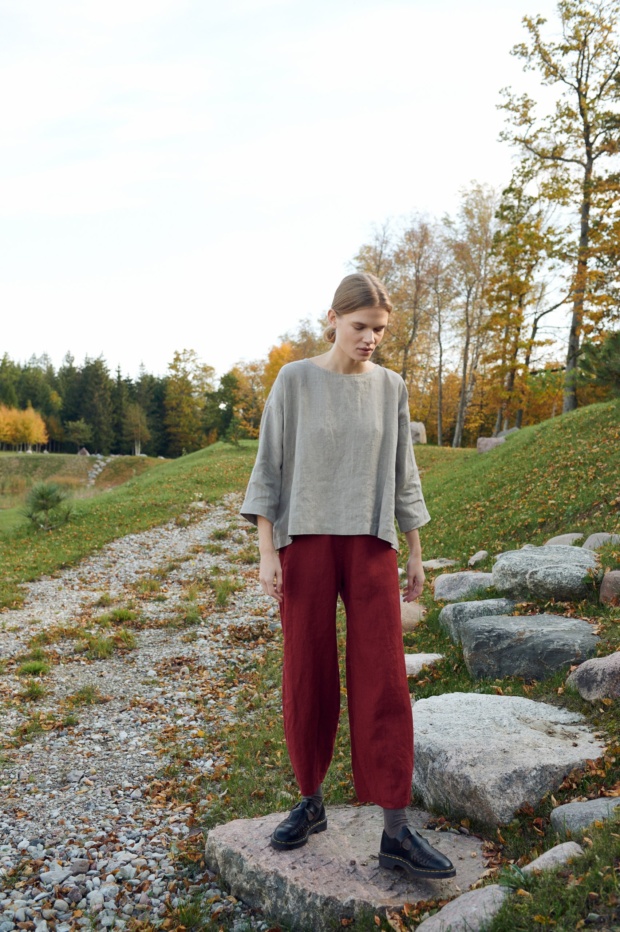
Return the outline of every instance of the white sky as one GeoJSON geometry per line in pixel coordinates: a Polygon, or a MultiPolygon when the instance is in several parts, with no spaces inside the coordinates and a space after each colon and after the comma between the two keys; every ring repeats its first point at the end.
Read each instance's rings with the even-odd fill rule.
{"type": "Polygon", "coordinates": [[[302,318],[323,314],[348,263],[376,223],[420,209],[436,216],[456,211],[459,190],[473,179],[499,186],[509,180],[511,152],[497,141],[503,115],[496,109],[501,86],[533,87],[509,49],[526,36],[520,22],[525,14],[555,15],[551,0],[407,0],[7,0],[0,2],[0,349],[19,361],[47,352],[58,365],[67,349],[79,360],[100,355],[133,377],[142,361],[150,372],[163,375],[175,349],[192,348],[221,374],[239,359],[259,358],[302,318]]]}

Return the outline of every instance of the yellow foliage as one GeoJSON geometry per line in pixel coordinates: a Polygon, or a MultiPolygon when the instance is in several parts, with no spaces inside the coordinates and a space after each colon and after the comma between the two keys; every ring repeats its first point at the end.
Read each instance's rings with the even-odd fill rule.
{"type": "Polygon", "coordinates": [[[16,447],[24,446],[28,448],[34,445],[45,445],[48,441],[48,436],[45,424],[40,414],[29,407],[23,410],[0,405],[0,444],[16,447]]]}

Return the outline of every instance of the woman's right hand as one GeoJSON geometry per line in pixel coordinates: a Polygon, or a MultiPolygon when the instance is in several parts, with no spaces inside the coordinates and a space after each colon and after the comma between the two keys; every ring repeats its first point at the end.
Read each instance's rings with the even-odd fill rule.
{"type": "Polygon", "coordinates": [[[282,569],[280,559],[276,550],[265,554],[261,554],[259,574],[260,585],[264,593],[276,599],[280,604],[283,600],[282,583],[282,569]]]}

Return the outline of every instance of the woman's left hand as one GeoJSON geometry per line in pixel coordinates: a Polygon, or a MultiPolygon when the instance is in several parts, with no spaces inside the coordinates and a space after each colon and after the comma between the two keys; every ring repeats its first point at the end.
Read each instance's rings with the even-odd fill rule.
{"type": "Polygon", "coordinates": [[[403,599],[406,602],[411,602],[418,598],[422,592],[425,579],[424,570],[422,564],[422,558],[411,555],[408,560],[406,569],[407,577],[407,587],[403,599]]]}

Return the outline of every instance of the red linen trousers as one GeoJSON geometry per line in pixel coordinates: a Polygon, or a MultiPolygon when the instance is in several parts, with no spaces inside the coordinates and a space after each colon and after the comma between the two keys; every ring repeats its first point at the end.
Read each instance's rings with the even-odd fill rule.
{"type": "Polygon", "coordinates": [[[291,761],[302,795],[312,795],[323,781],[332,758],[340,710],[340,686],[337,647],[336,612],[338,594],[344,602],[347,621],[346,658],[346,681],[354,783],[359,802],[372,802],[384,808],[403,808],[410,803],[413,763],[413,719],[404,658],[396,552],[388,542],[371,535],[300,535],[279,551],[283,573],[283,598],[281,612],[284,646],[282,697],[285,738],[291,761]]]}

